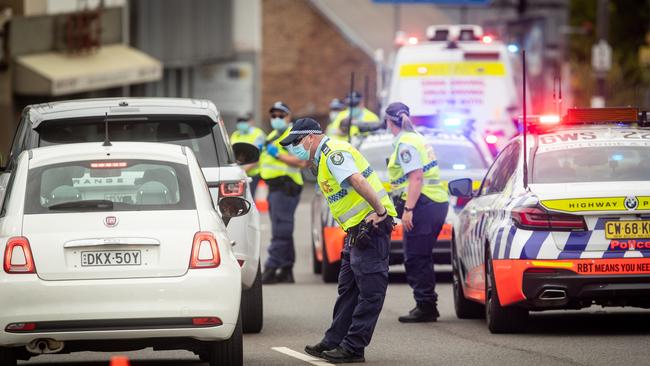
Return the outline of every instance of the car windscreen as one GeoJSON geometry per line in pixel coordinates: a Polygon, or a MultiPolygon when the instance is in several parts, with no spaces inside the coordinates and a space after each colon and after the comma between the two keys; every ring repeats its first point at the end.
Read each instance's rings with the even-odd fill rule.
{"type": "MultiPolygon", "coordinates": [[[[434,141],[432,144],[441,170],[458,170],[487,169],[487,164],[480,154],[476,147],[468,143],[451,143],[443,141],[434,141]]],[[[387,171],[386,160],[393,152],[393,146],[388,144],[381,146],[375,146],[367,148],[361,150],[362,153],[368,160],[373,169],[377,171],[387,171]]]]}
{"type": "Polygon", "coordinates": [[[627,146],[614,142],[609,147],[605,141],[601,143],[591,143],[598,146],[560,148],[538,151],[535,155],[533,161],[533,183],[559,183],[594,182],[650,181],[650,145],[627,146]]]}
{"type": "Polygon", "coordinates": [[[106,161],[74,161],[29,169],[25,203],[25,214],[36,214],[64,212],[167,210],[186,210],[195,209],[195,202],[188,166],[169,162],[142,160],[110,160],[106,161]]]}
{"type": "MultiPolygon", "coordinates": [[[[133,141],[169,143],[188,147],[193,151],[201,167],[216,167],[232,164],[228,148],[221,132],[221,125],[205,119],[189,116],[167,116],[123,117],[109,118],[109,137],[111,141],[133,141]]],[[[105,138],[105,127],[104,118],[65,119],[42,122],[38,129],[39,139],[38,146],[44,146],[85,142],[102,142],[105,138]]]]}

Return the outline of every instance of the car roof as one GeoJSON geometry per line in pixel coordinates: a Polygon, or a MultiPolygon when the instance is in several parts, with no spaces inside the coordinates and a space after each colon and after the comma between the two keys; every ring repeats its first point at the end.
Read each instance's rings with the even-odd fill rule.
{"type": "Polygon", "coordinates": [[[33,128],[37,128],[42,121],[70,118],[93,117],[102,117],[108,115],[109,118],[122,115],[126,116],[143,115],[189,115],[206,116],[216,123],[220,118],[217,108],[211,101],[207,100],[180,98],[101,98],[99,99],[83,99],[46,103],[27,106],[24,111],[28,116],[33,128]]]}
{"type": "Polygon", "coordinates": [[[164,161],[180,164],[187,165],[188,161],[186,155],[192,151],[183,146],[170,144],[143,142],[113,142],[111,146],[103,146],[103,143],[96,142],[59,145],[38,148],[26,151],[29,155],[30,164],[30,168],[74,161],[103,160],[130,159],[164,161]]]}

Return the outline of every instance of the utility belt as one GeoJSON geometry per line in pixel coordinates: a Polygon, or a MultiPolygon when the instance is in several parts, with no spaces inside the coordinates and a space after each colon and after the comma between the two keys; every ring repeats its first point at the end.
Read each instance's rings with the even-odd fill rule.
{"type": "Polygon", "coordinates": [[[268,187],[269,191],[281,191],[290,196],[299,196],[302,190],[302,186],[294,182],[290,177],[286,176],[279,177],[266,180],[265,181],[268,187]]]}
{"type": "Polygon", "coordinates": [[[390,236],[395,224],[392,216],[388,215],[382,222],[378,223],[377,228],[371,223],[364,220],[357,225],[352,227],[347,230],[348,240],[349,245],[351,248],[356,247],[362,250],[367,248],[371,244],[374,237],[386,236],[390,236]]]}

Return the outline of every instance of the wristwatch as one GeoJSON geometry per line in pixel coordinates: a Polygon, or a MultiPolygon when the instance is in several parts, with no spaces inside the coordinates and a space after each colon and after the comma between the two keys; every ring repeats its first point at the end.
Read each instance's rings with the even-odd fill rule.
{"type": "Polygon", "coordinates": [[[386,208],[385,209],[383,214],[381,214],[381,215],[377,213],[378,217],[382,217],[386,216],[388,212],[386,208]]]}
{"type": "Polygon", "coordinates": [[[406,206],[404,208],[405,213],[406,212],[412,212],[413,210],[413,208],[410,208],[406,206]]]}

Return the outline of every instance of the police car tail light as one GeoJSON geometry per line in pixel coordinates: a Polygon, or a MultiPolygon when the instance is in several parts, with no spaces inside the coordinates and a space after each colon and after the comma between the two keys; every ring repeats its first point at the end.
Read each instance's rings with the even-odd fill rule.
{"type": "Polygon", "coordinates": [[[220,266],[220,252],[214,235],[210,232],[197,232],[194,237],[192,248],[189,269],[213,268],[220,266]]]}
{"type": "Polygon", "coordinates": [[[4,272],[12,274],[17,274],[36,273],[36,270],[30,245],[28,239],[24,237],[13,237],[8,240],[5,251],[4,260],[4,272]]]}
{"type": "Polygon", "coordinates": [[[245,196],[246,180],[239,180],[241,181],[229,182],[222,182],[219,187],[220,196],[222,197],[245,196]]]}
{"type": "Polygon", "coordinates": [[[586,224],[582,216],[554,213],[550,213],[539,207],[520,207],[514,208],[511,212],[512,219],[517,227],[528,230],[545,230],[562,231],[587,230],[586,224]]]}

